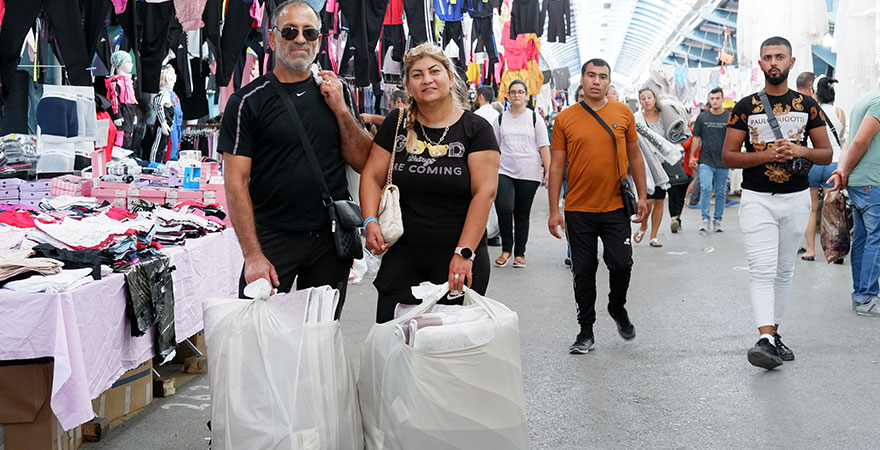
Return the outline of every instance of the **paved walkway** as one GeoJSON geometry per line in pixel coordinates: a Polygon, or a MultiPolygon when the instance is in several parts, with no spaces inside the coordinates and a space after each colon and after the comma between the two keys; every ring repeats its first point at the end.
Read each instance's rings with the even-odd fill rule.
{"type": "MultiPolygon", "coordinates": [[[[493,269],[488,296],[505,303],[519,313],[527,414],[534,449],[734,449],[772,447],[791,449],[870,449],[880,447],[880,364],[880,318],[857,317],[850,308],[850,262],[842,266],[798,260],[789,305],[780,331],[797,358],[771,373],[748,365],[745,352],[757,339],[749,300],[746,261],[741,245],[736,206],[726,209],[724,234],[698,235],[699,210],[685,209],[683,233],[671,235],[666,218],[660,235],[664,248],[649,248],[646,239],[634,249],[636,260],[628,307],[638,335],[634,341],[623,342],[606,311],[607,271],[600,266],[596,350],[586,355],[569,355],[567,349],[577,332],[570,273],[563,265],[565,245],[547,233],[546,190],[540,189],[536,198],[526,269],[493,269]]],[[[207,376],[200,376],[178,390],[174,397],[160,400],[89,449],[206,449],[208,433],[205,424],[210,414],[207,376]]],[[[369,283],[352,286],[342,321],[349,354],[356,358],[375,314],[375,291],[369,283]]],[[[500,249],[490,248],[493,260],[500,249]]]]}

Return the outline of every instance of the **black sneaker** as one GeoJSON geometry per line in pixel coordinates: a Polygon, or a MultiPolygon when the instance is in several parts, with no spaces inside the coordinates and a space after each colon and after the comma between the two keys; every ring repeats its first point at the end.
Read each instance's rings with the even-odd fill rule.
{"type": "Polygon", "coordinates": [[[585,354],[589,351],[595,349],[595,342],[592,333],[588,333],[583,331],[577,335],[575,342],[571,345],[569,350],[571,354],[585,354]]]}
{"type": "Polygon", "coordinates": [[[775,346],[769,342],[768,338],[761,338],[755,345],[755,346],[748,350],[747,355],[748,361],[755,366],[770,370],[783,364],[783,360],[781,359],[775,346]]]}
{"type": "Polygon", "coordinates": [[[635,328],[629,319],[627,311],[623,308],[622,313],[612,313],[609,308],[609,314],[615,322],[619,333],[624,340],[632,340],[635,336],[635,328]]]}
{"type": "Polygon", "coordinates": [[[784,361],[793,361],[795,358],[791,349],[786,346],[782,341],[781,336],[775,332],[774,337],[775,345],[778,354],[780,358],[784,361]]]}

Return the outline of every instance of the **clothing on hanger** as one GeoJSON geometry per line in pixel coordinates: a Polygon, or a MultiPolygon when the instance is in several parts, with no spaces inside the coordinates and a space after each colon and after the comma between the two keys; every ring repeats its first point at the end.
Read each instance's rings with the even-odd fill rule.
{"type": "Polygon", "coordinates": [[[541,14],[539,20],[540,26],[542,29],[545,22],[545,16],[549,21],[547,31],[547,41],[565,43],[566,37],[571,35],[571,13],[570,0],[543,0],[541,14]]]}
{"type": "Polygon", "coordinates": [[[512,0],[511,8],[510,31],[510,39],[516,39],[518,34],[534,33],[538,36],[541,36],[543,29],[542,23],[540,22],[541,16],[539,5],[539,0],[512,0]]]}

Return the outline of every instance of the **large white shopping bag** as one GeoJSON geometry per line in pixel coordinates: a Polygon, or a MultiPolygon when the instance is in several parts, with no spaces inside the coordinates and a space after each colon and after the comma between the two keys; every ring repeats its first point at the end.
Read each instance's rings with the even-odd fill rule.
{"type": "Polygon", "coordinates": [[[358,386],[367,450],[403,450],[503,449],[509,450],[530,448],[524,405],[518,322],[517,315],[501,303],[484,297],[465,287],[464,305],[475,304],[482,306],[497,326],[496,334],[488,343],[458,350],[425,351],[408,346],[395,333],[397,323],[406,322],[419,315],[430,312],[434,306],[448,291],[448,285],[433,286],[422,303],[400,318],[373,326],[363,345],[358,386]]]}
{"type": "Polygon", "coordinates": [[[338,321],[302,324],[304,314],[315,314],[304,311],[309,295],[337,296],[337,291],[326,287],[269,296],[271,288],[264,279],[257,290],[252,283],[245,292],[254,300],[228,299],[208,299],[203,304],[212,404],[212,449],[305,450],[363,449],[362,423],[358,406],[355,381],[350,362],[345,356],[343,341],[338,321]]]}

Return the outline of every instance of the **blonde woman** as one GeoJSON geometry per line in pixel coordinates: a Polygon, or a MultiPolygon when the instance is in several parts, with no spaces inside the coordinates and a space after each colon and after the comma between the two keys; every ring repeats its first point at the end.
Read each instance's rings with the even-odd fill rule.
{"type": "Polygon", "coordinates": [[[404,83],[411,99],[398,130],[400,109],[390,112],[376,136],[361,179],[360,198],[366,232],[366,248],[377,254],[387,251],[374,284],[378,291],[377,322],[392,320],[396,303],[418,304],[409,289],[425,280],[438,284],[448,281],[451,290],[460,291],[465,285],[484,295],[488,285],[490,266],[485,233],[489,212],[497,190],[500,152],[491,124],[468,110],[464,84],[458,77],[449,58],[435,44],[425,43],[411,49],[404,57],[404,83]],[[399,187],[404,229],[403,237],[390,249],[383,239],[376,219],[381,193],[392,156],[394,160],[393,182],[399,187]]]}
{"type": "MultiPolygon", "coordinates": [[[[643,121],[652,130],[663,136],[666,134],[660,113],[660,108],[654,91],[649,88],[643,88],[639,93],[639,102],[642,109],[634,115],[637,121],[643,121]]],[[[651,247],[662,247],[662,243],[658,240],[658,232],[661,224],[664,207],[664,200],[666,196],[666,190],[659,187],[654,187],[654,193],[647,195],[648,213],[651,219],[650,222],[651,226],[649,243],[651,247]]],[[[633,239],[636,243],[640,243],[648,230],[648,220],[641,223],[638,231],[634,234],[633,239]]]]}

